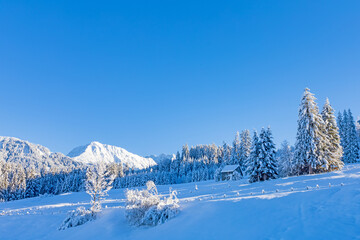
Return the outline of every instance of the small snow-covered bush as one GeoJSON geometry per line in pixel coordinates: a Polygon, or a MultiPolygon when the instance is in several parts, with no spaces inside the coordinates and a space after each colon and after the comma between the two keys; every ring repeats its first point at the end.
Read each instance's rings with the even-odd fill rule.
{"type": "Polygon", "coordinates": [[[84,207],[80,207],[75,210],[69,211],[67,217],[59,228],[59,230],[64,230],[71,227],[75,227],[83,224],[87,222],[95,219],[96,215],[91,212],[93,211],[87,210],[84,207]]]}
{"type": "Polygon", "coordinates": [[[150,180],[147,184],[147,189],[139,191],[140,190],[127,190],[126,193],[127,200],[126,205],[126,210],[125,214],[130,224],[137,226],[145,225],[150,226],[155,226],[161,224],[174,217],[178,214],[179,209],[178,200],[176,196],[176,191],[172,191],[170,190],[170,194],[168,198],[161,199],[157,191],[155,184],[150,180]]]}

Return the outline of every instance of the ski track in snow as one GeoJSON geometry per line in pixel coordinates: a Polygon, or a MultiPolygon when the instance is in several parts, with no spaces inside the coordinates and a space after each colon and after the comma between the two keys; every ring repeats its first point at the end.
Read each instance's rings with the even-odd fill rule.
{"type": "Polygon", "coordinates": [[[181,211],[177,217],[160,226],[150,228],[146,227],[136,228],[128,225],[124,216],[125,198],[124,189],[111,190],[108,197],[102,204],[104,211],[98,219],[81,226],[61,231],[56,230],[65,217],[67,212],[80,206],[89,207],[89,196],[84,192],[63,194],[56,196],[45,196],[14,201],[0,203],[0,239],[123,239],[169,239],[170,233],[173,239],[273,239],[349,239],[360,238],[360,164],[352,164],[344,167],[342,171],[322,174],[291,177],[249,184],[246,179],[228,182],[221,182],[209,181],[174,185],[158,186],[159,193],[165,196],[169,193],[169,187],[178,192],[178,197],[180,201],[181,211]],[[196,184],[199,190],[194,190],[196,184]]]}

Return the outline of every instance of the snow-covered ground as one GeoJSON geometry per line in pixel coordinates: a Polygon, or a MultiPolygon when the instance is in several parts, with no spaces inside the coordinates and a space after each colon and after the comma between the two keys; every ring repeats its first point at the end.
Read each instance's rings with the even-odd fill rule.
{"type": "Polygon", "coordinates": [[[104,211],[98,219],[81,226],[61,231],[57,230],[65,217],[66,212],[80,206],[88,207],[89,198],[86,193],[72,193],[55,196],[40,197],[9,202],[0,203],[0,239],[8,240],[13,239],[120,239],[220,239],[360,239],[360,164],[346,165],[342,171],[324,174],[285,178],[258,183],[249,184],[244,180],[229,182],[217,182],[211,181],[196,183],[167,186],[158,186],[159,193],[167,194],[170,187],[177,190],[181,206],[181,213],[175,218],[162,225],[155,227],[142,227],[138,228],[127,225],[124,215],[124,189],[110,191],[109,197],[103,205],[104,211]],[[194,190],[196,184],[199,190],[194,190]]]}

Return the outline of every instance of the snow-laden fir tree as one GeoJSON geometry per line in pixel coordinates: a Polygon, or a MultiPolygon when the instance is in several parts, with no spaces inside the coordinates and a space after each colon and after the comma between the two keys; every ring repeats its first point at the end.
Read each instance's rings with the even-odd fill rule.
{"type": "Polygon", "coordinates": [[[260,147],[259,139],[258,135],[256,131],[254,131],[252,142],[250,155],[247,162],[247,172],[249,176],[249,181],[252,182],[260,181],[261,172],[260,171],[260,164],[259,160],[260,152],[261,145],[260,147]]]}
{"type": "Polygon", "coordinates": [[[187,160],[190,156],[188,144],[185,144],[182,149],[182,156],[181,156],[183,160],[183,161],[187,160]]]}
{"type": "Polygon", "coordinates": [[[344,126],[343,122],[344,118],[341,112],[338,113],[337,121],[337,125],[339,129],[339,133],[341,145],[343,148],[344,144],[345,136],[343,134],[345,133],[344,126]]]}
{"type": "Polygon", "coordinates": [[[231,148],[228,144],[224,142],[223,145],[223,149],[222,164],[229,164],[231,160],[231,148]]]}
{"type": "Polygon", "coordinates": [[[286,141],[286,140],[282,142],[281,147],[277,152],[278,159],[279,171],[280,176],[284,177],[293,175],[294,173],[294,166],[293,155],[293,151],[288,141],[286,141]]]}
{"type": "Polygon", "coordinates": [[[277,169],[278,169],[275,148],[276,150],[275,145],[273,141],[272,133],[270,129],[270,127],[266,130],[263,128],[261,131],[259,139],[260,150],[259,159],[260,166],[259,170],[260,174],[260,180],[263,181],[270,179],[274,179],[278,176],[277,169]]]}
{"type": "Polygon", "coordinates": [[[239,132],[237,132],[234,139],[233,144],[231,156],[231,164],[240,164],[240,136],[239,132]]]}
{"type": "Polygon", "coordinates": [[[356,128],[358,140],[360,143],[360,120],[358,116],[358,120],[356,122],[356,128]]]}
{"type": "Polygon", "coordinates": [[[328,144],[326,135],[325,134],[325,124],[319,112],[314,96],[307,87],[306,88],[301,101],[298,118],[298,126],[295,147],[294,159],[298,174],[301,174],[319,172],[327,168],[328,163],[326,157],[325,149],[328,144]]]}
{"type": "Polygon", "coordinates": [[[350,110],[344,111],[342,122],[343,125],[342,130],[341,137],[342,135],[341,144],[343,148],[343,161],[346,163],[354,163],[359,161],[359,150],[360,150],[354,119],[352,113],[350,110]]]}
{"type": "Polygon", "coordinates": [[[87,179],[86,180],[86,191],[91,197],[91,210],[94,215],[97,212],[101,211],[101,203],[107,194],[108,192],[112,187],[112,183],[114,179],[114,176],[110,174],[109,173],[106,169],[104,164],[99,164],[93,167],[89,167],[86,174],[87,179]]]}
{"type": "Polygon", "coordinates": [[[250,155],[251,149],[251,139],[250,132],[249,130],[245,130],[241,132],[240,137],[240,159],[239,161],[242,171],[245,171],[246,169],[246,164],[248,159],[250,155]]]}
{"type": "Polygon", "coordinates": [[[327,139],[326,154],[328,163],[327,167],[328,167],[327,171],[339,170],[343,167],[343,163],[341,160],[343,152],[340,140],[339,130],[336,121],[333,108],[332,108],[328,99],[326,99],[326,101],[323,107],[322,113],[321,113],[325,126],[325,132],[327,139]]]}

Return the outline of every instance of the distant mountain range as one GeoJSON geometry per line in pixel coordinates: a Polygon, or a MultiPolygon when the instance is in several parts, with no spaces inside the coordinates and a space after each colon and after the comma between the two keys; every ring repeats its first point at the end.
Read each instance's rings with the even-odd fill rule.
{"type": "Polygon", "coordinates": [[[33,167],[38,170],[43,168],[47,169],[54,168],[63,169],[61,168],[76,167],[91,164],[95,164],[100,162],[107,163],[121,163],[133,169],[144,169],[156,165],[157,161],[161,161],[166,156],[173,156],[163,154],[156,157],[156,161],[150,157],[144,157],[131,153],[124,149],[119,147],[100,143],[98,142],[92,142],[84,146],[74,148],[67,156],[61,153],[53,153],[47,148],[41,145],[31,143],[27,141],[12,137],[0,137],[0,161],[3,160],[7,162],[12,162],[21,164],[24,168],[33,167]]]}
{"type": "Polygon", "coordinates": [[[0,137],[0,160],[4,160],[7,162],[19,163],[26,168],[33,167],[36,169],[41,169],[60,168],[72,166],[72,167],[76,167],[82,164],[76,161],[71,158],[61,153],[53,153],[46,147],[16,138],[12,137],[0,137]]]}

